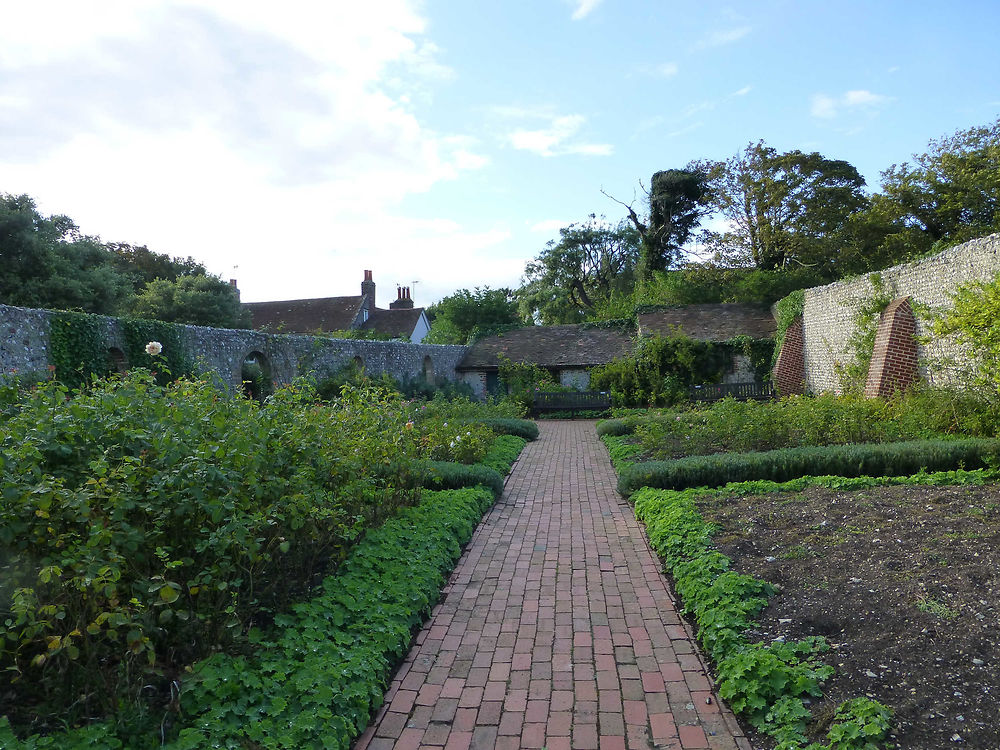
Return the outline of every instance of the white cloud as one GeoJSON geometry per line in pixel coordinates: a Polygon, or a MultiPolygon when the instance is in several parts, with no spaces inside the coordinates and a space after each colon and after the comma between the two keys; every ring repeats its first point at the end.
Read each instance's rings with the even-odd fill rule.
{"type": "Polygon", "coordinates": [[[506,140],[514,149],[528,151],[544,157],[567,155],[607,156],[613,154],[615,148],[610,144],[585,143],[574,140],[586,122],[584,115],[561,115],[553,116],[540,111],[534,111],[515,109],[497,110],[524,119],[544,119],[549,120],[545,126],[538,128],[517,128],[506,135],[506,140]]]}
{"type": "Polygon", "coordinates": [[[890,101],[890,97],[878,94],[865,90],[850,90],[839,96],[832,96],[825,94],[816,94],[811,97],[810,112],[813,117],[824,119],[833,119],[843,114],[856,113],[860,111],[872,111],[890,101]]]}
{"type": "Polygon", "coordinates": [[[673,62],[667,62],[654,66],[651,70],[652,74],[664,78],[670,78],[676,76],[679,71],[679,67],[677,63],[673,62]]]}
{"type": "Polygon", "coordinates": [[[482,282],[468,276],[482,268],[517,280],[524,264],[499,257],[496,249],[511,233],[503,226],[475,232],[451,222],[399,218],[396,207],[404,198],[490,164],[476,138],[431,130],[417,117],[410,95],[434,90],[453,75],[438,47],[424,36],[426,24],[414,0],[370,0],[365,3],[316,3],[311,0],[288,0],[277,13],[273,3],[259,0],[51,0],[6,8],[0,36],[0,161],[4,191],[34,195],[42,212],[70,214],[86,231],[110,240],[144,243],[156,251],[199,258],[213,272],[228,277],[235,267],[246,301],[350,293],[360,281],[360,267],[382,269],[386,303],[393,280],[426,279],[427,289],[465,275],[463,286],[482,282]]]}
{"type": "Polygon", "coordinates": [[[571,17],[574,20],[581,20],[590,14],[596,7],[600,5],[603,0],[571,0],[575,7],[571,17]]]}
{"type": "Polygon", "coordinates": [[[747,85],[738,90],[733,92],[732,96],[744,96],[750,93],[753,87],[749,85],[747,85]]]}
{"type": "Polygon", "coordinates": [[[744,25],[727,29],[722,29],[711,32],[695,43],[694,49],[701,50],[723,46],[737,42],[751,33],[753,27],[744,25]]]}

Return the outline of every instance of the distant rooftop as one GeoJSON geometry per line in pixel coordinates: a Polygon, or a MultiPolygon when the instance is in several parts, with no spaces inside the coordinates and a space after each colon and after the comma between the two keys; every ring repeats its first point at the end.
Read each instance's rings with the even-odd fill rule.
{"type": "Polygon", "coordinates": [[[691,338],[704,341],[724,341],[744,335],[759,339],[775,337],[776,322],[769,309],[750,304],[734,303],[712,304],[689,305],[681,307],[666,307],[638,314],[639,333],[643,336],[659,335],[668,336],[678,331],[691,338]]]}

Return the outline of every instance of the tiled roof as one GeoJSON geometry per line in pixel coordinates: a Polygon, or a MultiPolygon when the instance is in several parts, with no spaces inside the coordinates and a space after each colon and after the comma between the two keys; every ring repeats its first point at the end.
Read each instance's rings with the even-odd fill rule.
{"type": "Polygon", "coordinates": [[[744,334],[753,338],[772,338],[776,332],[776,323],[769,309],[748,304],[730,303],[692,305],[673,308],[665,308],[637,315],[640,335],[656,335],[667,336],[678,330],[691,338],[706,341],[725,341],[744,334]]]}
{"type": "Polygon", "coordinates": [[[423,308],[411,308],[409,309],[393,309],[387,310],[377,309],[371,314],[366,322],[361,326],[361,330],[372,330],[398,338],[410,338],[424,310],[423,308]]]}
{"type": "Polygon", "coordinates": [[[356,296],[248,303],[243,304],[252,314],[252,328],[259,330],[266,330],[273,333],[300,333],[304,334],[322,331],[347,330],[351,328],[361,309],[365,296],[356,296]]]}
{"type": "Polygon", "coordinates": [[[605,363],[631,352],[633,345],[630,335],[619,328],[596,328],[578,324],[566,325],[525,327],[481,339],[471,346],[465,357],[456,369],[461,370],[493,370],[497,368],[499,355],[503,354],[514,362],[530,362],[546,368],[562,368],[587,367],[605,363]]]}

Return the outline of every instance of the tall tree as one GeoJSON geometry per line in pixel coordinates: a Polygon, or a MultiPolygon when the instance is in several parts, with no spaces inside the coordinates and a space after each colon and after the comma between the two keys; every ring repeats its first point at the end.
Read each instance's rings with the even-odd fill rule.
{"type": "Polygon", "coordinates": [[[131,291],[128,279],[112,267],[110,254],[98,239],[82,235],[76,225],[66,216],[42,216],[29,196],[0,195],[0,303],[21,306],[55,309],[67,309],[112,315],[131,291]]]}
{"type": "Polygon", "coordinates": [[[630,220],[641,240],[638,268],[639,277],[644,281],[650,281],[654,272],[667,270],[679,260],[683,246],[687,243],[692,233],[708,210],[707,200],[709,195],[706,171],[696,166],[682,170],[674,169],[659,171],[653,174],[648,192],[649,214],[648,223],[641,220],[631,205],[615,200],[626,208],[630,220]]]}
{"type": "Polygon", "coordinates": [[[833,267],[838,259],[838,236],[850,216],[868,205],[863,190],[865,181],[855,167],[845,161],[829,159],[815,152],[807,153],[797,150],[781,153],[761,142],[748,144],[743,152],[724,162],[700,162],[700,167],[709,173],[712,208],[731,228],[724,232],[705,232],[702,239],[723,263],[739,266],[751,266],[766,270],[777,269],[795,264],[821,267],[827,275],[837,275],[833,267]]]}
{"type": "Polygon", "coordinates": [[[173,281],[182,276],[207,274],[204,265],[189,257],[185,259],[155,252],[144,245],[137,246],[126,243],[107,243],[106,247],[111,252],[115,267],[122,273],[132,279],[134,290],[138,294],[146,284],[159,278],[173,281]]]}
{"type": "Polygon", "coordinates": [[[424,340],[425,343],[447,344],[465,344],[476,327],[487,328],[498,326],[519,324],[523,321],[519,315],[513,291],[507,288],[492,289],[486,286],[476,288],[471,292],[467,289],[461,289],[428,308],[427,313],[431,321],[431,328],[424,340]]]}
{"type": "Polygon", "coordinates": [[[585,318],[589,312],[616,292],[627,293],[634,283],[634,272],[639,259],[640,236],[637,230],[624,221],[614,225],[592,214],[587,222],[572,224],[560,230],[560,241],[551,240],[535,259],[527,264],[524,283],[518,291],[522,314],[545,324],[573,322],[585,318]]]}
{"type": "Polygon", "coordinates": [[[895,262],[925,252],[939,242],[955,243],[1000,231],[1000,119],[990,125],[974,127],[930,143],[927,153],[913,156],[913,163],[893,165],[882,173],[882,192],[872,200],[876,218],[888,226],[882,248],[895,262]]]}

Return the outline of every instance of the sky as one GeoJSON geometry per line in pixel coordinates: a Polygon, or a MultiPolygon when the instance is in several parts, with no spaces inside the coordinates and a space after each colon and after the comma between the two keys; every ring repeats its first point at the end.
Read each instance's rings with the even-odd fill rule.
{"type": "Polygon", "coordinates": [[[604,193],[640,208],[651,174],[699,159],[726,159],[760,138],[775,149],[814,151],[853,163],[876,191],[881,171],[927,150],[928,142],[1000,117],[1000,3],[995,0],[835,0],[682,1],[678,0],[308,0],[37,0],[5,4],[0,32],[0,193],[29,194],[43,214],[70,215],[84,233],[197,260],[223,279],[237,278],[244,302],[359,294],[364,269],[372,269],[381,308],[395,298],[397,285],[409,286],[418,307],[463,288],[518,286],[525,267],[563,227],[595,213],[617,223],[625,211],[604,193]]]}

